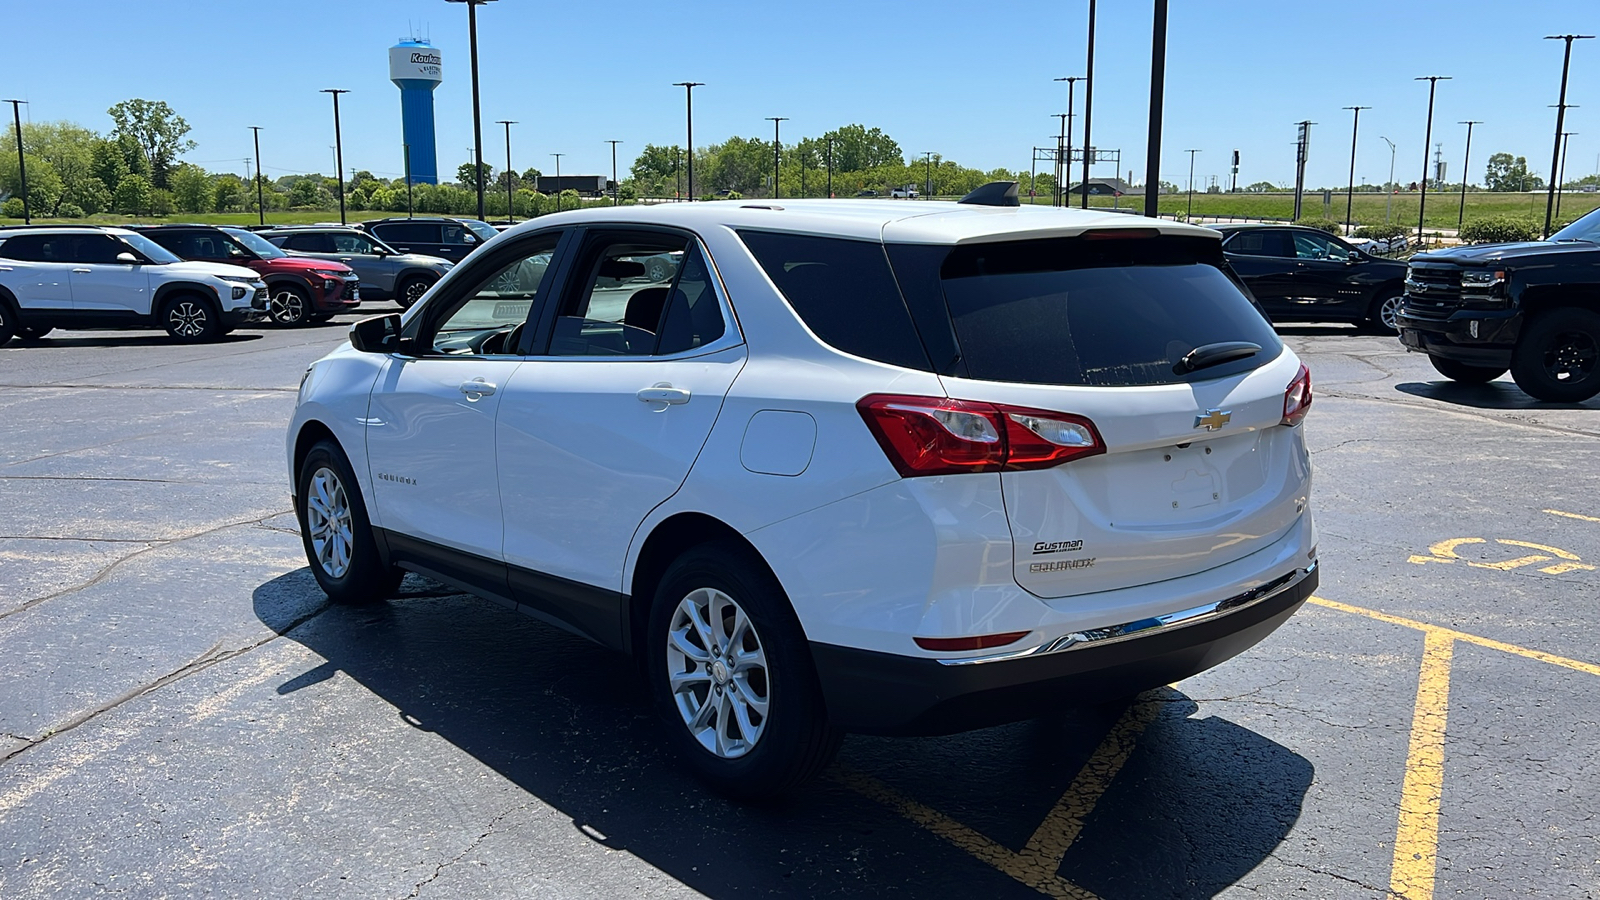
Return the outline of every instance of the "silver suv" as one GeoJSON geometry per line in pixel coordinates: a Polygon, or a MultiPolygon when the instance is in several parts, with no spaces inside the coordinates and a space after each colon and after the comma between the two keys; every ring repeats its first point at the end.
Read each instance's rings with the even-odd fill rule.
{"type": "Polygon", "coordinates": [[[48,226],[0,229],[0,345],[17,335],[26,340],[39,339],[55,328],[163,328],[174,338],[187,343],[214,340],[244,324],[266,319],[267,286],[252,269],[217,263],[185,261],[146,237],[128,229],[87,226],[48,226]]]}
{"type": "Polygon", "coordinates": [[[399,252],[375,236],[353,227],[339,226],[303,226],[276,229],[262,233],[267,240],[294,255],[340,261],[357,272],[364,301],[393,299],[403,308],[409,308],[427,292],[454,264],[439,257],[399,252]]]}

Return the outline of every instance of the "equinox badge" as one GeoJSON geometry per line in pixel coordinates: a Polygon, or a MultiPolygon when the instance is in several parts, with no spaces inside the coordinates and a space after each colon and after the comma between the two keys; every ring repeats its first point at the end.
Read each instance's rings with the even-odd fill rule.
{"type": "Polygon", "coordinates": [[[1218,409],[1207,409],[1204,415],[1196,416],[1194,428],[1204,427],[1208,431],[1216,431],[1231,420],[1231,411],[1218,409]]]}

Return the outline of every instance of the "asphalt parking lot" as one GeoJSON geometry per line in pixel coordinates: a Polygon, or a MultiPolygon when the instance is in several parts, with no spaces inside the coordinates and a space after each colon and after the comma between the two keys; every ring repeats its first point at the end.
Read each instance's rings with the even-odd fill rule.
{"type": "Polygon", "coordinates": [[[0,896],[661,897],[681,896],[1262,897],[1600,897],[1600,654],[1594,625],[1600,588],[1600,399],[1570,408],[1533,402],[1506,379],[1479,388],[1450,384],[1396,342],[1331,325],[1284,329],[1314,374],[1317,396],[1309,419],[1323,575],[1318,597],[1270,639],[1231,663],[1120,707],[1058,712],[1038,721],[930,740],[849,737],[835,767],[806,795],[778,808],[740,807],[707,794],[668,757],[640,688],[620,658],[539,623],[413,577],[398,600],[374,608],[329,607],[307,571],[289,506],[282,437],[303,367],[342,340],[348,317],[323,328],[241,331],[222,344],[181,347],[154,333],[55,332],[41,345],[0,348],[0,354],[0,896]]]}

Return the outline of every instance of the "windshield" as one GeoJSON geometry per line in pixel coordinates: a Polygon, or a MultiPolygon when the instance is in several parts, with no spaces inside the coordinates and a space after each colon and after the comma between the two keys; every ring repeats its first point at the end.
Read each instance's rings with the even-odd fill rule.
{"type": "Polygon", "coordinates": [[[254,233],[243,229],[223,229],[228,236],[263,259],[275,259],[287,257],[287,254],[265,239],[254,233]]]}
{"type": "Polygon", "coordinates": [[[154,264],[168,264],[180,262],[180,258],[155,242],[140,234],[130,232],[117,235],[120,239],[137,250],[154,264]]]}
{"type": "Polygon", "coordinates": [[[484,222],[470,219],[460,220],[482,241],[487,241],[492,238],[497,236],[499,233],[494,227],[484,222]]]}
{"type": "Polygon", "coordinates": [[[1581,241],[1593,243],[1600,243],[1600,208],[1580,218],[1563,228],[1555,232],[1550,239],[1554,241],[1581,241]]]}

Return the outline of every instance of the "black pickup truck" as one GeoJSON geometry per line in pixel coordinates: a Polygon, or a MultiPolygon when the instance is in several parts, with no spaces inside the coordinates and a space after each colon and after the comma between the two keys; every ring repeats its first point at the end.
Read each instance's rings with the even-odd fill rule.
{"type": "Polygon", "coordinates": [[[1518,387],[1536,399],[1555,402],[1582,402],[1600,393],[1600,210],[1595,210],[1540,242],[1467,246],[1418,254],[1410,260],[1402,303],[1396,318],[1401,340],[1409,350],[1427,353],[1436,370],[1459,382],[1486,383],[1510,370],[1518,387]]]}

